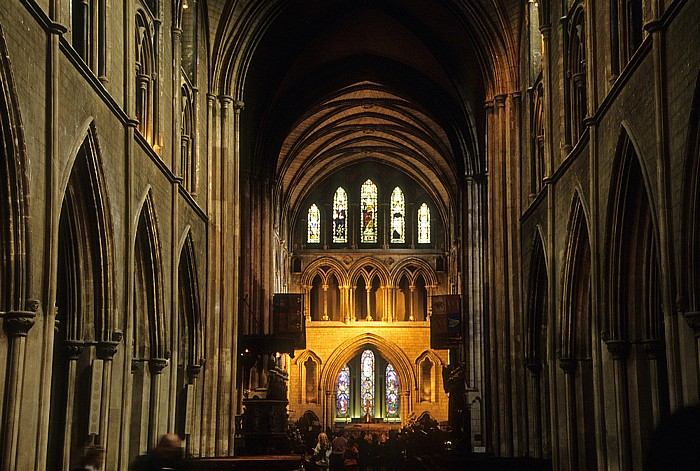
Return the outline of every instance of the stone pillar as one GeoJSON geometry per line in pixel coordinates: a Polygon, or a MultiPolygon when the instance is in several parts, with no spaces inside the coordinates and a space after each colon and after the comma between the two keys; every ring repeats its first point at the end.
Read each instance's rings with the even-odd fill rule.
{"type": "Polygon", "coordinates": [[[700,311],[690,311],[683,314],[683,315],[688,325],[693,329],[695,337],[696,343],[696,368],[698,368],[697,374],[700,376],[700,311]]]}
{"type": "Polygon", "coordinates": [[[333,427],[333,413],[335,402],[335,391],[331,390],[327,390],[325,393],[325,401],[323,411],[323,430],[333,427]]]}
{"type": "Polygon", "coordinates": [[[411,284],[409,287],[410,294],[409,299],[409,304],[408,308],[409,312],[409,318],[410,322],[415,320],[414,315],[414,303],[415,289],[415,285],[411,284]]]}
{"type": "Polygon", "coordinates": [[[14,471],[17,466],[17,453],[18,449],[21,403],[25,365],[26,338],[29,331],[35,323],[36,312],[28,311],[12,311],[0,314],[3,321],[3,328],[9,340],[5,385],[5,399],[2,430],[0,436],[2,440],[2,457],[0,463],[1,471],[14,471]]]}
{"type": "Polygon", "coordinates": [[[577,366],[576,360],[572,358],[561,358],[559,361],[559,367],[563,370],[565,377],[566,411],[567,433],[567,467],[572,470],[578,468],[578,433],[576,403],[576,393],[575,374],[577,366]]]}
{"type": "Polygon", "coordinates": [[[613,358],[613,365],[615,382],[614,387],[615,400],[617,413],[618,451],[618,466],[621,471],[629,471],[631,468],[630,443],[629,408],[627,393],[627,367],[626,362],[630,351],[631,345],[628,340],[621,340],[607,340],[606,345],[613,358]]]}
{"type": "Polygon", "coordinates": [[[542,458],[542,417],[540,404],[541,394],[540,382],[542,366],[538,363],[529,363],[526,366],[529,373],[527,377],[528,383],[528,404],[529,426],[530,433],[529,440],[529,453],[532,458],[542,458]]]}
{"type": "Polygon", "coordinates": [[[410,401],[410,390],[405,389],[400,391],[400,401],[401,419],[402,425],[405,425],[413,409],[412,405],[410,401]]]}
{"type": "Polygon", "coordinates": [[[328,284],[323,283],[322,287],[323,291],[323,313],[322,320],[327,321],[329,320],[328,311],[328,284]]]}
{"type": "Polygon", "coordinates": [[[368,321],[372,321],[373,319],[372,315],[371,314],[371,289],[372,291],[371,281],[369,282],[371,283],[366,286],[365,285],[366,293],[366,300],[367,314],[365,320],[368,321]]]}
{"type": "Polygon", "coordinates": [[[661,300],[664,317],[664,326],[669,399],[671,411],[683,407],[683,393],[680,354],[680,336],[673,295],[676,289],[674,258],[674,225],[672,216],[674,208],[669,186],[671,171],[670,167],[669,130],[669,101],[667,95],[667,77],[668,69],[666,53],[666,29],[663,23],[664,0],[650,0],[652,21],[643,26],[652,37],[653,73],[654,87],[656,160],[657,206],[659,243],[658,247],[660,271],[661,300]]]}
{"type": "Polygon", "coordinates": [[[63,458],[62,469],[66,471],[70,470],[71,460],[71,449],[72,427],[74,409],[75,391],[77,368],[77,361],[81,355],[84,349],[84,343],[77,341],[66,341],[63,346],[65,354],[68,359],[68,373],[65,379],[67,384],[66,405],[64,428],[63,445],[62,460],[63,458]]]}
{"type": "MultiPolygon", "coordinates": [[[[98,443],[106,449],[110,443],[108,437],[109,428],[110,406],[113,358],[117,351],[118,345],[122,338],[123,333],[119,331],[112,334],[113,341],[104,341],[97,344],[96,351],[96,357],[103,361],[103,367],[102,386],[100,410],[100,419],[98,443]]],[[[106,470],[106,459],[102,466],[102,471],[106,470]]]]}
{"type": "Polygon", "coordinates": [[[659,396],[659,391],[666,385],[660,381],[660,374],[659,361],[663,353],[663,341],[656,339],[647,339],[642,341],[642,345],[643,349],[648,356],[651,385],[651,391],[653,422],[654,428],[658,425],[661,419],[667,413],[661,409],[661,402],[659,396]]]}
{"type": "Polygon", "coordinates": [[[163,358],[150,358],[148,362],[150,374],[150,398],[149,411],[148,438],[149,449],[156,446],[159,434],[161,430],[159,426],[160,400],[161,374],[163,369],[167,366],[168,360],[163,358]]]}

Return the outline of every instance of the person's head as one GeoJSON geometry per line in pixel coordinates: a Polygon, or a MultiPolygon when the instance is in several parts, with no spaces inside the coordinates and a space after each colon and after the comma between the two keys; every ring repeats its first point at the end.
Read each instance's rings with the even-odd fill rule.
{"type": "Polygon", "coordinates": [[[81,465],[85,467],[90,466],[96,468],[100,468],[103,462],[105,451],[103,447],[99,446],[86,446],[84,456],[81,461],[81,465]]]}
{"type": "Polygon", "coordinates": [[[166,434],[161,436],[155,449],[154,452],[160,459],[166,462],[174,462],[181,458],[182,454],[182,442],[177,434],[166,434]]]}
{"type": "Polygon", "coordinates": [[[321,446],[325,446],[328,445],[329,442],[327,434],[323,432],[321,432],[318,436],[318,442],[321,446]]]}

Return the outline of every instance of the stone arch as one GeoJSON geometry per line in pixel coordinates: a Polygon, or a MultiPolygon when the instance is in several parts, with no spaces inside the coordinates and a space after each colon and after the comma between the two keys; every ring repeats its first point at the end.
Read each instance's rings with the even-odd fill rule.
{"type": "Polygon", "coordinates": [[[164,313],[162,255],[156,214],[150,187],[146,193],[138,216],[136,229],[134,270],[135,274],[134,299],[134,340],[135,358],[149,359],[154,358],[166,359],[167,333],[164,313]],[[139,314],[144,316],[143,320],[136,318],[139,314]],[[145,326],[146,330],[139,330],[145,326]]]}
{"type": "Polygon", "coordinates": [[[415,361],[415,368],[418,386],[417,389],[416,401],[425,402],[435,402],[439,395],[437,391],[440,385],[442,377],[442,368],[446,364],[434,351],[426,350],[417,357],[415,361]],[[424,371],[428,363],[430,364],[430,371],[424,371]]]}
{"type": "Polygon", "coordinates": [[[389,340],[369,332],[347,340],[339,345],[331,354],[322,369],[320,381],[321,387],[327,391],[334,391],[336,379],[342,367],[355,356],[368,347],[374,347],[387,361],[393,365],[398,375],[402,391],[409,392],[415,389],[417,383],[411,362],[398,345],[389,340]]]}
{"type": "Polygon", "coordinates": [[[348,285],[347,269],[339,262],[333,258],[329,257],[323,257],[308,264],[308,266],[304,268],[301,278],[301,285],[309,286],[315,277],[315,276],[320,274],[322,278],[325,282],[330,275],[331,274],[335,274],[341,284],[348,285]],[[326,269],[323,267],[329,267],[326,269]]]}
{"type": "Polygon", "coordinates": [[[620,386],[615,388],[620,442],[621,467],[638,468],[642,466],[641,459],[650,434],[660,418],[668,414],[669,404],[664,341],[665,337],[662,306],[661,266],[659,262],[659,239],[651,188],[639,151],[624,122],[616,148],[612,171],[611,191],[609,197],[605,254],[606,278],[603,284],[608,302],[609,310],[603,337],[614,364],[615,384],[620,386]]]}
{"type": "Polygon", "coordinates": [[[200,299],[199,280],[194,245],[191,228],[188,227],[181,246],[178,268],[179,302],[181,330],[183,326],[186,341],[186,345],[182,345],[181,349],[185,354],[187,367],[199,367],[203,359],[203,337],[200,299]]]}
{"type": "Polygon", "coordinates": [[[526,367],[529,373],[527,377],[528,396],[527,400],[529,423],[528,430],[530,434],[530,450],[531,455],[538,458],[551,456],[551,438],[549,405],[550,401],[549,392],[549,371],[548,364],[551,360],[551,347],[548,342],[547,327],[550,323],[548,322],[549,286],[549,273],[546,254],[543,241],[546,240],[539,226],[535,231],[532,241],[532,251],[530,255],[529,275],[527,287],[527,305],[526,318],[527,326],[525,340],[526,367]]]}
{"type": "Polygon", "coordinates": [[[80,136],[74,155],[69,160],[71,167],[65,182],[65,188],[58,225],[56,306],[58,331],[54,342],[49,437],[49,461],[67,466],[82,451],[81,447],[88,438],[88,420],[86,408],[73,405],[89,402],[91,393],[90,378],[93,359],[111,358],[115,348],[101,349],[107,346],[115,347],[113,311],[114,261],[112,227],[107,190],[101,164],[102,160],[94,123],[89,122],[80,136]],[[98,345],[95,352],[91,346],[98,345]]]}
{"type": "Polygon", "coordinates": [[[26,289],[29,284],[29,266],[28,221],[29,208],[27,197],[26,150],[18,101],[3,32],[0,26],[0,221],[3,221],[0,232],[0,311],[19,311],[25,309],[26,289]]]}
{"type": "Polygon", "coordinates": [[[685,170],[682,174],[690,176],[684,187],[683,198],[685,211],[681,220],[681,251],[688,256],[679,256],[681,279],[679,285],[679,297],[681,308],[686,314],[687,319],[694,327],[700,327],[700,275],[697,268],[700,264],[700,72],[699,70],[689,119],[688,134],[686,145],[686,153],[685,170]]]}
{"type": "Polygon", "coordinates": [[[390,276],[383,263],[379,260],[372,257],[363,257],[354,263],[350,268],[348,277],[351,285],[356,285],[359,278],[361,277],[370,282],[374,276],[378,276],[382,286],[387,286],[390,281],[390,276]]]}
{"type": "Polygon", "coordinates": [[[314,352],[310,350],[306,350],[294,360],[294,365],[296,366],[298,378],[301,378],[300,382],[298,402],[302,403],[311,404],[320,403],[320,383],[320,373],[323,362],[319,356],[314,352]],[[314,377],[309,378],[309,367],[310,362],[315,366],[314,377]]]}
{"type": "Polygon", "coordinates": [[[422,259],[413,257],[402,260],[391,269],[390,277],[391,283],[395,287],[401,277],[405,273],[409,273],[411,277],[415,277],[418,273],[423,275],[427,285],[434,286],[436,287],[438,283],[437,276],[433,267],[426,261],[422,259]],[[415,266],[416,270],[409,270],[411,265],[415,266]]]}
{"type": "Polygon", "coordinates": [[[570,211],[566,247],[562,270],[562,286],[561,309],[559,320],[561,343],[559,364],[565,375],[566,389],[568,449],[569,467],[580,469],[597,469],[597,458],[595,432],[595,401],[592,358],[593,342],[592,267],[592,258],[587,220],[579,191],[575,191],[570,211]]]}

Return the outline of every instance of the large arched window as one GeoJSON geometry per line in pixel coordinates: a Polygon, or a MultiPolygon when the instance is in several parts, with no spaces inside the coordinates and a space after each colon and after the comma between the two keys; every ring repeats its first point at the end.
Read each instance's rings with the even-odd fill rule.
{"type": "Polygon", "coordinates": [[[567,76],[569,99],[570,120],[569,125],[571,140],[571,144],[576,144],[581,137],[585,128],[584,121],[587,111],[586,68],[586,55],[585,34],[584,13],[582,8],[578,8],[572,16],[568,33],[568,55],[567,76]]]}
{"type": "Polygon", "coordinates": [[[350,370],[347,364],[341,370],[338,377],[336,399],[336,413],[337,417],[348,417],[350,411],[349,407],[350,405],[349,401],[350,393],[350,370]]]}
{"type": "Polygon", "coordinates": [[[405,199],[402,190],[397,186],[393,191],[391,197],[391,232],[390,243],[405,243],[405,199]]]}
{"type": "Polygon", "coordinates": [[[377,212],[377,186],[369,179],[361,186],[361,205],[362,217],[360,221],[361,239],[361,243],[377,243],[377,224],[376,220],[377,212]]]}
{"type": "Polygon", "coordinates": [[[399,416],[399,391],[398,376],[392,365],[388,364],[386,368],[385,376],[386,378],[386,418],[395,418],[399,416]]]}
{"type": "Polygon", "coordinates": [[[320,213],[319,209],[316,204],[312,204],[308,211],[307,228],[307,243],[320,243],[320,213]]]}
{"type": "Polygon", "coordinates": [[[427,204],[423,203],[420,207],[418,211],[418,244],[425,244],[430,243],[430,210],[427,204]]]}
{"type": "Polygon", "coordinates": [[[374,353],[370,350],[366,350],[362,353],[361,362],[361,400],[363,416],[367,415],[370,417],[374,416],[375,388],[374,378],[375,360],[374,353]]]}
{"type": "Polygon", "coordinates": [[[347,243],[347,210],[348,206],[347,201],[347,194],[343,188],[339,187],[335,192],[333,204],[333,243],[347,243]]]}

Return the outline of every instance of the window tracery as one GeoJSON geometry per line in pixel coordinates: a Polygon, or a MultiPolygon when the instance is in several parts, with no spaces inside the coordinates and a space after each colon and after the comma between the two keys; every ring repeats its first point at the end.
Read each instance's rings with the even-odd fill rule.
{"type": "Polygon", "coordinates": [[[361,226],[361,243],[377,243],[377,237],[376,211],[377,205],[377,186],[369,179],[362,185],[361,192],[361,203],[362,217],[360,222],[361,226]]]}
{"type": "Polygon", "coordinates": [[[321,243],[320,236],[320,211],[316,204],[312,204],[308,211],[307,222],[307,243],[321,243]]]}
{"type": "Polygon", "coordinates": [[[347,193],[341,186],[335,191],[333,206],[333,243],[347,243],[347,213],[346,213],[348,205],[347,200],[347,193]]]}
{"type": "Polygon", "coordinates": [[[418,211],[418,244],[425,244],[430,243],[430,210],[427,204],[423,203],[420,207],[418,211]]]}
{"type": "Polygon", "coordinates": [[[401,189],[397,186],[393,191],[391,197],[391,234],[390,243],[405,243],[405,198],[401,189]]]}

